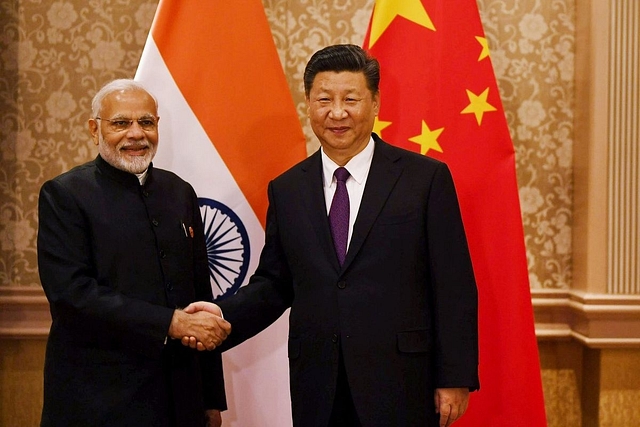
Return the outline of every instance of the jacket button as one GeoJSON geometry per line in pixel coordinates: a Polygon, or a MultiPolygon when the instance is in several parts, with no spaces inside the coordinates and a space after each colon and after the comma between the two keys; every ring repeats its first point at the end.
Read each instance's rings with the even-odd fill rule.
{"type": "Polygon", "coordinates": [[[142,193],[144,197],[149,197],[149,192],[147,190],[143,190],[143,192],[142,193]]]}
{"type": "Polygon", "coordinates": [[[152,221],[151,221],[154,226],[158,226],[159,224],[159,223],[156,219],[152,219],[152,221]]]}
{"type": "Polygon", "coordinates": [[[339,281],[337,285],[339,289],[345,289],[347,284],[346,281],[339,281]]]}
{"type": "Polygon", "coordinates": [[[160,256],[162,259],[166,258],[166,254],[164,250],[160,250],[159,255],[160,253],[160,256]]]}
{"type": "Polygon", "coordinates": [[[166,285],[166,289],[169,291],[172,291],[173,290],[173,286],[171,282],[168,282],[166,285]]]}
{"type": "Polygon", "coordinates": [[[333,343],[337,343],[338,341],[338,336],[337,334],[333,334],[332,337],[332,341],[333,343]]]}

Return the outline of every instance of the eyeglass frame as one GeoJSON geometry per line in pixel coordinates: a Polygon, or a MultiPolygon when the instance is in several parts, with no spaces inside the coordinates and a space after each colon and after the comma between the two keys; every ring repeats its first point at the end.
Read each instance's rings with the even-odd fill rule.
{"type": "Polygon", "coordinates": [[[134,121],[137,122],[139,127],[145,132],[152,132],[156,131],[158,126],[159,116],[148,115],[150,116],[144,116],[136,119],[124,118],[118,118],[110,119],[102,118],[98,116],[94,117],[95,120],[101,120],[109,122],[114,132],[122,132],[126,131],[132,127],[134,121]],[[147,120],[153,122],[152,128],[146,129],[144,125],[140,123],[141,119],[142,121],[147,120]],[[126,127],[119,129],[117,127],[114,123],[120,121],[128,123],[126,127]]]}

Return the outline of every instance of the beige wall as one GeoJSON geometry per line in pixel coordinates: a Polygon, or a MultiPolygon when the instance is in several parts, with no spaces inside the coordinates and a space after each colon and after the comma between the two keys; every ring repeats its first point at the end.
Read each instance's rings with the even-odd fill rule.
{"type": "MultiPolygon", "coordinates": [[[[38,285],[35,248],[37,221],[37,193],[43,181],[96,156],[86,129],[90,100],[97,89],[108,80],[118,77],[133,77],[158,0],[85,2],[78,0],[18,1],[0,0],[0,20],[4,29],[0,42],[0,59],[3,72],[0,78],[0,107],[3,111],[0,142],[0,286],[29,287],[38,285]]],[[[571,285],[572,170],[574,84],[575,14],[574,0],[521,0],[508,7],[503,0],[480,0],[480,7],[516,152],[531,284],[533,288],[568,289],[571,285]]],[[[307,123],[301,82],[304,64],[314,51],[326,45],[341,42],[362,44],[374,0],[326,0],[306,1],[264,0],[265,8],[308,143],[308,152],[314,151],[318,144],[307,123]]]]}
{"type": "MultiPolygon", "coordinates": [[[[632,160],[620,165],[610,159],[635,155],[625,147],[639,146],[637,127],[637,110],[628,110],[635,100],[616,101],[614,87],[633,93],[633,82],[624,79],[620,70],[638,66],[637,53],[621,51],[616,42],[634,37],[640,21],[637,0],[478,0],[515,149],[530,279],[539,340],[545,401],[550,426],[640,426],[637,401],[640,393],[640,280],[633,266],[637,254],[622,237],[638,228],[638,204],[617,202],[619,194],[638,198],[638,186],[614,178],[622,175],[637,176],[638,166],[632,160]],[[616,272],[629,270],[630,281],[625,286],[616,272]]],[[[43,181],[96,156],[86,130],[90,99],[99,87],[112,78],[133,76],[158,0],[135,0],[91,2],[76,0],[0,0],[0,112],[0,339],[0,421],[0,425],[36,425],[40,409],[44,339],[48,326],[47,306],[40,289],[36,266],[37,194],[43,181]]],[[[262,0],[307,140],[308,153],[318,148],[306,119],[301,82],[304,63],[317,48],[337,42],[362,43],[374,0],[318,0],[310,1],[262,0]]]]}

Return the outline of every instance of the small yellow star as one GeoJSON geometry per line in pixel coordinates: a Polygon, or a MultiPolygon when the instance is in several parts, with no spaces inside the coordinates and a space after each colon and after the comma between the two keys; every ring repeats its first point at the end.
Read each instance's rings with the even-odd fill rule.
{"type": "Polygon", "coordinates": [[[461,111],[461,114],[467,114],[471,113],[475,114],[478,125],[481,125],[482,120],[484,112],[495,111],[498,110],[487,102],[489,88],[486,88],[480,95],[476,95],[470,91],[466,90],[470,103],[465,109],[461,111]]]}
{"type": "Polygon", "coordinates": [[[369,44],[370,49],[395,18],[397,16],[401,16],[409,20],[434,31],[436,30],[430,18],[420,0],[377,0],[374,8],[372,20],[369,44]]]}
{"type": "Polygon", "coordinates": [[[373,130],[373,132],[377,134],[378,136],[382,137],[381,131],[392,124],[392,122],[383,121],[379,120],[377,116],[376,115],[373,130]]]}
{"type": "Polygon", "coordinates": [[[482,47],[482,50],[479,56],[478,61],[478,62],[490,56],[489,48],[487,39],[484,37],[475,36],[476,39],[482,47]]]}
{"type": "Polygon", "coordinates": [[[417,143],[421,146],[420,150],[421,154],[426,155],[429,150],[432,149],[441,153],[444,152],[443,151],[437,140],[441,133],[443,132],[444,128],[440,128],[432,131],[424,121],[422,121],[422,127],[421,134],[408,139],[409,141],[417,143]]]}

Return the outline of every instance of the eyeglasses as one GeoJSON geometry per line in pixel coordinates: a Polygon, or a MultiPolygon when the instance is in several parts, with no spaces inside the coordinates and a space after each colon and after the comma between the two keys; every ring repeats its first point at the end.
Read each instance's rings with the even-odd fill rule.
{"type": "MultiPolygon", "coordinates": [[[[124,118],[108,119],[103,118],[99,117],[95,117],[96,120],[102,120],[108,122],[110,130],[114,132],[120,132],[128,130],[132,125],[134,121],[133,119],[124,118]]],[[[157,124],[158,118],[151,116],[147,117],[139,118],[135,120],[143,131],[150,132],[157,130],[157,124]]]]}

